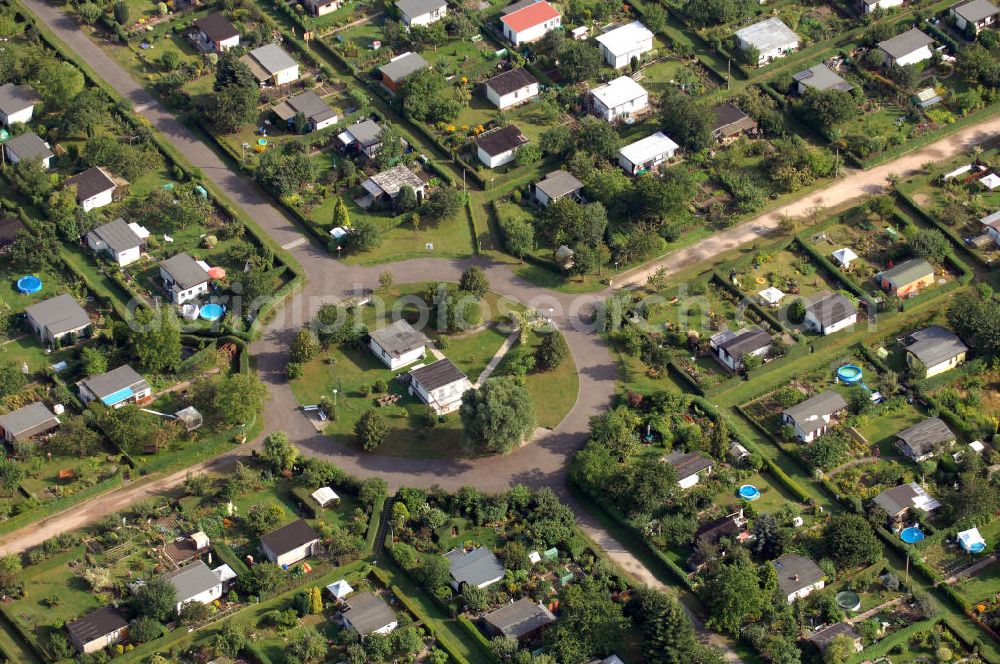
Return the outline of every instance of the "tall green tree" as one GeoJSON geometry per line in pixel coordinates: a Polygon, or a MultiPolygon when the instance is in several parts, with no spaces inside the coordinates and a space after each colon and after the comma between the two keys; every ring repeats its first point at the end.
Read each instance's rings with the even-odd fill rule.
{"type": "Polygon", "coordinates": [[[480,266],[471,266],[462,273],[459,282],[459,290],[469,293],[480,299],[489,291],[490,284],[485,272],[480,266]]]}
{"type": "Polygon", "coordinates": [[[355,435],[357,440],[365,450],[373,450],[382,444],[388,435],[389,431],[388,423],[385,420],[378,412],[373,409],[368,409],[358,420],[355,425],[355,435]]]}
{"type": "Polygon", "coordinates": [[[261,411],[268,394],[267,388],[254,373],[233,373],[219,382],[215,400],[215,410],[226,424],[235,426],[249,424],[261,411]]]}
{"type": "Polygon", "coordinates": [[[269,434],[265,439],[263,449],[263,459],[271,464],[273,470],[279,473],[291,470],[300,457],[300,452],[289,440],[284,432],[279,431],[269,434]]]}
{"type": "Polygon", "coordinates": [[[866,519],[860,515],[843,513],[832,516],[824,531],[824,542],[828,557],[833,560],[839,569],[850,569],[864,565],[872,564],[882,556],[882,547],[872,527],[866,519]]]}
{"type": "Polygon", "coordinates": [[[568,358],[570,353],[569,348],[563,336],[560,332],[554,330],[546,334],[541,335],[542,339],[536,351],[536,360],[535,367],[542,371],[550,371],[559,367],[568,358]]]}
{"type": "Polygon", "coordinates": [[[638,622],[643,638],[644,659],[651,664],[690,664],[698,659],[697,655],[700,648],[690,619],[677,599],[672,595],[650,588],[639,589],[636,599],[638,622]]]}
{"type": "Polygon", "coordinates": [[[588,578],[580,583],[571,585],[563,591],[560,603],[560,616],[558,621],[546,631],[544,637],[548,649],[560,662],[585,662],[594,654],[605,656],[614,652],[621,643],[622,636],[628,628],[628,622],[623,613],[621,605],[614,602],[595,580],[588,578]]]}
{"type": "Polygon", "coordinates": [[[534,227],[529,223],[519,219],[508,219],[501,222],[504,240],[504,244],[508,252],[523,263],[523,257],[535,249],[534,227]]]}
{"type": "Polygon", "coordinates": [[[163,306],[157,311],[146,308],[137,309],[135,313],[135,322],[139,329],[133,332],[133,344],[140,363],[144,368],[154,372],[173,372],[181,363],[181,343],[180,328],[173,307],[163,306]]]}
{"type": "Polygon", "coordinates": [[[213,105],[209,109],[210,118],[219,129],[225,132],[232,132],[245,125],[254,122],[257,118],[260,95],[259,86],[249,67],[233,52],[228,51],[220,56],[216,69],[216,80],[213,87],[215,93],[213,105]]]}
{"type": "Polygon", "coordinates": [[[711,616],[707,623],[710,627],[734,636],[738,635],[741,626],[759,617],[765,606],[765,598],[761,592],[759,576],[755,565],[745,560],[721,566],[706,579],[700,594],[704,602],[711,612],[711,616]]]}
{"type": "Polygon", "coordinates": [[[693,151],[697,151],[707,147],[711,144],[713,115],[710,109],[703,103],[695,100],[678,90],[670,88],[663,98],[661,105],[662,109],[661,120],[663,131],[684,148],[693,151]]]}
{"type": "Polygon", "coordinates": [[[511,377],[491,377],[478,389],[468,390],[463,397],[460,413],[464,431],[463,440],[468,449],[477,453],[502,454],[510,452],[531,436],[536,425],[534,404],[528,391],[511,377]]]}
{"type": "Polygon", "coordinates": [[[134,609],[139,615],[148,617],[164,623],[174,616],[177,599],[176,589],[168,580],[161,576],[154,576],[134,594],[134,600],[133,605],[134,609]]]}
{"type": "Polygon", "coordinates": [[[53,56],[44,58],[35,69],[31,82],[33,87],[45,103],[47,108],[54,109],[69,108],[77,96],[84,88],[84,76],[73,64],[57,59],[53,56]]]}

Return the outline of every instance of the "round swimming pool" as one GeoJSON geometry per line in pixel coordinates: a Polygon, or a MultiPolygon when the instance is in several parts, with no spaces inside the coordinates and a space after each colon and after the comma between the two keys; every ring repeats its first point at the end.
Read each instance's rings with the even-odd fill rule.
{"type": "Polygon", "coordinates": [[[925,539],[925,535],[919,527],[909,527],[902,530],[899,535],[901,540],[907,543],[912,544],[919,542],[925,539]]]}
{"type": "Polygon", "coordinates": [[[201,307],[199,314],[201,318],[207,321],[213,321],[217,320],[223,316],[225,309],[222,305],[214,303],[210,303],[201,307]]]}
{"type": "Polygon", "coordinates": [[[38,292],[43,288],[43,283],[41,279],[34,275],[26,275],[17,280],[17,290],[23,294],[33,294],[38,292]]]}
{"type": "Polygon", "coordinates": [[[838,606],[845,611],[858,611],[861,607],[861,599],[857,592],[849,591],[842,591],[836,594],[835,600],[838,606]]]}
{"type": "Polygon", "coordinates": [[[740,487],[738,491],[740,497],[748,501],[754,501],[760,498],[760,492],[758,488],[752,485],[747,484],[740,487]]]}
{"type": "Polygon", "coordinates": [[[844,384],[852,385],[862,380],[863,372],[861,368],[853,364],[849,364],[840,367],[837,371],[837,376],[844,384]]]}

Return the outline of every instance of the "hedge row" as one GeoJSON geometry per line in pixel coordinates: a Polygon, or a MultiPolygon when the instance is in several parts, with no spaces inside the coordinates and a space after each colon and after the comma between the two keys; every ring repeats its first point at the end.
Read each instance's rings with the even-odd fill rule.
{"type": "Polygon", "coordinates": [[[483,650],[490,653],[490,660],[497,661],[492,655],[491,643],[485,636],[472,622],[466,615],[463,614],[458,616],[457,621],[473,641],[477,642],[481,646],[483,650]]]}
{"type": "MultiPolygon", "coordinates": [[[[945,266],[961,274],[956,283],[949,284],[942,289],[937,289],[936,292],[939,296],[943,291],[955,289],[958,284],[964,285],[970,283],[974,276],[974,272],[965,262],[958,258],[953,248],[945,254],[945,266]]],[[[915,229],[920,229],[911,217],[906,216],[898,210],[893,218],[904,228],[904,233],[911,232],[915,229]]]]}
{"type": "Polygon", "coordinates": [[[928,132],[917,138],[907,141],[900,145],[890,147],[876,155],[865,159],[858,158],[851,154],[847,153],[857,167],[866,170],[891,160],[903,154],[919,149],[964,127],[981,122],[1000,112],[1000,101],[971,113],[953,123],[928,132]]]}
{"type": "Polygon", "coordinates": [[[436,639],[439,646],[449,654],[456,664],[469,664],[468,660],[458,652],[458,648],[452,641],[451,635],[443,633],[435,629],[429,618],[398,586],[391,583],[391,579],[385,571],[377,567],[373,567],[370,572],[398,598],[401,604],[422,623],[428,634],[436,639]]]}
{"type": "Polygon", "coordinates": [[[704,396],[705,390],[685,371],[676,358],[671,357],[667,364],[668,372],[675,378],[688,387],[690,391],[699,396],[704,396]]]}
{"type": "Polygon", "coordinates": [[[222,541],[216,540],[213,543],[213,548],[217,556],[221,562],[229,565],[237,575],[241,575],[248,571],[248,568],[241,558],[236,554],[228,544],[222,541]]]}

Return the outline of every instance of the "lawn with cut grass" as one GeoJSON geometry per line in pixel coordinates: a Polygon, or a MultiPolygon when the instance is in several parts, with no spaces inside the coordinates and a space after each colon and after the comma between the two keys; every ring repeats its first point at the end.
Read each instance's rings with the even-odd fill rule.
{"type": "MultiPolygon", "coordinates": [[[[372,250],[358,253],[344,253],[342,259],[348,264],[377,264],[425,256],[444,258],[464,258],[472,255],[474,250],[470,224],[464,207],[460,208],[452,217],[433,224],[422,220],[419,230],[414,228],[407,214],[395,215],[361,209],[352,198],[362,192],[359,188],[342,194],[353,222],[363,219],[373,222],[379,231],[380,245],[372,250]]],[[[306,217],[325,233],[330,230],[336,198],[331,196],[309,211],[306,217]]]]}
{"type": "Polygon", "coordinates": [[[75,354],[75,349],[71,347],[65,347],[50,354],[32,334],[23,334],[15,339],[3,342],[0,346],[0,361],[10,361],[19,366],[26,362],[31,373],[37,373],[59,362],[71,360],[75,354]]]}
{"type": "Polygon", "coordinates": [[[449,339],[443,352],[475,383],[479,376],[507,338],[507,334],[493,326],[468,335],[463,335],[449,339]]]}
{"type": "MultiPolygon", "coordinates": [[[[579,390],[579,376],[572,356],[568,356],[560,366],[550,371],[529,373],[525,378],[525,385],[534,403],[538,427],[555,428],[575,405],[579,390]]],[[[531,333],[527,342],[536,349],[541,342],[541,336],[531,333]]],[[[502,362],[497,372],[504,370],[502,362]]]]}
{"type": "Polygon", "coordinates": [[[334,440],[345,445],[357,446],[353,426],[363,414],[373,408],[386,420],[389,428],[387,439],[373,453],[394,456],[433,457],[461,457],[461,425],[457,412],[447,416],[433,428],[426,428],[427,406],[415,397],[408,394],[406,386],[394,378],[396,374],[383,364],[367,349],[332,347],[329,351],[304,365],[302,376],[291,381],[292,390],[300,404],[316,404],[322,396],[333,398],[333,389],[337,390],[337,419],[326,424],[325,434],[334,440]],[[380,408],[375,405],[375,396],[364,396],[363,392],[380,379],[387,382],[389,393],[400,397],[395,404],[380,408]]]}
{"type": "Polygon", "coordinates": [[[915,405],[905,404],[902,408],[877,418],[860,427],[859,432],[868,440],[870,444],[878,446],[880,455],[885,456],[900,456],[899,452],[894,445],[897,433],[927,418],[927,415],[920,411],[915,405]]]}

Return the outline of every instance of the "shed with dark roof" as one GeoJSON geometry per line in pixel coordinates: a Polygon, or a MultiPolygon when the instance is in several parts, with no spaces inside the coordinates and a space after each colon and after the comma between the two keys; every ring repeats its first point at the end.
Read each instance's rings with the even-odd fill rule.
{"type": "Polygon", "coordinates": [[[922,462],[935,456],[944,448],[952,446],[956,441],[956,436],[940,417],[929,417],[897,433],[895,445],[902,453],[916,462],[922,462]]]}
{"type": "Polygon", "coordinates": [[[446,414],[458,409],[461,404],[462,396],[466,390],[471,389],[472,385],[467,376],[450,360],[445,358],[431,364],[413,369],[409,372],[410,380],[410,393],[415,395],[435,410],[439,414],[446,414]]]}
{"type": "Polygon", "coordinates": [[[315,553],[321,540],[318,534],[305,520],[299,519],[265,535],[260,538],[261,548],[268,560],[278,565],[287,566],[294,564],[315,553]]]}
{"type": "Polygon", "coordinates": [[[555,622],[556,618],[549,609],[540,603],[536,603],[530,598],[525,597],[486,614],[483,618],[484,624],[491,635],[524,640],[536,636],[547,626],[555,622]]]}
{"type": "Polygon", "coordinates": [[[77,201],[86,211],[112,203],[116,183],[102,168],[94,166],[70,178],[65,182],[65,186],[75,186],[77,193],[77,201]]]}
{"type": "Polygon", "coordinates": [[[207,292],[210,277],[206,268],[186,252],[182,252],[163,261],[159,265],[160,275],[165,288],[170,294],[175,304],[181,304],[207,292]]]}
{"type": "Polygon", "coordinates": [[[725,330],[712,336],[710,340],[710,346],[719,360],[728,368],[733,371],[741,371],[745,368],[743,360],[746,356],[762,357],[769,352],[773,344],[773,340],[770,334],[758,326],[755,325],[738,331],[725,330]]]}
{"type": "Polygon", "coordinates": [[[83,379],[77,383],[81,398],[86,404],[99,399],[106,407],[118,407],[127,403],[139,403],[151,397],[151,388],[144,378],[127,364],[105,373],[92,376],[83,379]]]}
{"type": "Polygon", "coordinates": [[[215,12],[194,21],[194,27],[199,31],[201,39],[205,45],[214,50],[220,52],[239,45],[240,33],[230,21],[220,12],[215,12]]]}
{"type": "Polygon", "coordinates": [[[896,486],[881,492],[872,499],[874,504],[882,508],[887,514],[891,522],[898,523],[905,519],[914,508],[924,512],[931,512],[941,506],[940,502],[928,494],[924,488],[914,481],[896,486]]]}
{"type": "Polygon", "coordinates": [[[881,51],[886,64],[902,66],[908,65],[931,59],[932,55],[930,47],[934,42],[933,38],[915,27],[910,30],[877,44],[877,48],[881,51]]]}
{"type": "Polygon", "coordinates": [[[10,83],[0,84],[0,121],[6,126],[19,123],[27,123],[32,119],[34,106],[41,101],[36,92],[28,85],[10,83]]]}
{"type": "Polygon", "coordinates": [[[450,564],[451,585],[458,591],[465,584],[479,588],[485,588],[502,580],[505,574],[504,566],[494,553],[485,547],[479,547],[469,551],[462,549],[454,549],[443,555],[450,564]]]}
{"type": "Polygon", "coordinates": [[[506,109],[529,101],[539,95],[539,81],[529,72],[522,67],[503,72],[487,80],[484,84],[487,99],[499,109],[506,109]]]}
{"type": "Polygon", "coordinates": [[[933,284],[935,275],[934,269],[929,262],[921,258],[914,258],[881,272],[875,276],[881,287],[899,297],[914,295],[921,290],[933,284]]]}
{"type": "Polygon", "coordinates": [[[342,615],[345,625],[352,628],[362,637],[374,633],[387,634],[393,631],[398,624],[398,619],[395,613],[389,605],[379,597],[369,591],[365,591],[343,600],[344,609],[342,615]]]}
{"type": "Polygon", "coordinates": [[[543,205],[547,205],[552,202],[568,196],[578,198],[583,187],[583,183],[570,173],[563,170],[559,170],[548,173],[545,178],[535,184],[535,198],[543,205]]]}
{"type": "Polygon", "coordinates": [[[773,561],[773,565],[777,573],[779,587],[782,594],[790,605],[797,599],[806,597],[814,591],[825,587],[824,574],[817,564],[810,559],[797,554],[786,554],[773,561]]]}
{"type": "Polygon", "coordinates": [[[906,344],[906,357],[908,365],[912,368],[918,363],[923,367],[925,377],[931,377],[952,369],[965,361],[969,349],[957,335],[939,326],[931,326],[911,334],[906,344]]]}
{"type": "Polygon", "coordinates": [[[840,637],[846,637],[852,642],[855,652],[861,652],[863,648],[860,634],[856,630],[852,625],[846,622],[838,622],[821,630],[810,633],[805,639],[818,648],[820,652],[824,652],[834,640],[840,637]]]}
{"type": "Polygon", "coordinates": [[[510,162],[514,160],[516,151],[529,141],[517,126],[513,125],[506,126],[480,135],[475,141],[479,160],[489,168],[495,168],[510,162]]]}
{"type": "Polygon", "coordinates": [[[847,403],[841,394],[833,390],[827,390],[822,393],[784,410],[782,414],[782,423],[791,425],[795,428],[796,437],[803,442],[809,442],[824,434],[836,415],[847,409],[847,403]]]}
{"type": "Polygon", "coordinates": [[[66,623],[66,628],[70,639],[77,651],[84,654],[95,652],[117,643],[123,639],[127,632],[128,623],[115,607],[106,606],[95,610],[76,620],[66,623]]]}
{"type": "Polygon", "coordinates": [[[686,489],[698,483],[701,476],[710,474],[714,464],[713,460],[700,452],[690,452],[674,451],[662,458],[675,470],[678,484],[682,489],[686,489]]]}
{"type": "Polygon", "coordinates": [[[5,415],[0,415],[0,434],[7,443],[27,441],[34,437],[44,435],[58,428],[60,421],[56,415],[42,402],[33,402],[5,415]]]}
{"type": "Polygon", "coordinates": [[[815,295],[805,309],[805,324],[812,330],[823,335],[828,335],[851,326],[857,322],[858,310],[854,303],[842,293],[823,291],[815,295]]]}
{"type": "Polygon", "coordinates": [[[428,339],[423,333],[416,331],[406,320],[399,320],[389,325],[369,333],[370,341],[369,346],[372,352],[385,364],[392,370],[411,364],[424,357],[428,339]]]}
{"type": "Polygon", "coordinates": [[[713,108],[712,137],[718,140],[725,140],[756,129],[758,124],[753,118],[731,103],[727,103],[713,108]]]}
{"type": "Polygon", "coordinates": [[[276,105],[272,110],[279,118],[287,123],[292,123],[299,112],[304,116],[308,124],[310,131],[320,130],[338,123],[338,117],[335,111],[318,95],[313,91],[309,90],[290,97],[276,105]]]}
{"type": "Polygon", "coordinates": [[[27,160],[38,160],[45,169],[49,169],[51,159],[54,155],[48,144],[33,132],[26,132],[7,141],[4,145],[7,158],[12,164],[27,160]]]}
{"type": "Polygon", "coordinates": [[[70,294],[62,294],[27,307],[26,311],[28,323],[38,338],[44,342],[53,342],[71,334],[81,335],[91,324],[90,317],[70,294]]]}
{"type": "Polygon", "coordinates": [[[798,95],[804,94],[807,89],[813,89],[819,91],[835,90],[848,92],[855,87],[825,64],[821,63],[792,75],[797,84],[798,95]]]}
{"type": "Polygon", "coordinates": [[[387,63],[379,68],[383,84],[395,93],[402,85],[405,79],[417,72],[430,67],[429,63],[419,54],[411,52],[406,52],[393,58],[387,63]]]}

